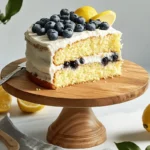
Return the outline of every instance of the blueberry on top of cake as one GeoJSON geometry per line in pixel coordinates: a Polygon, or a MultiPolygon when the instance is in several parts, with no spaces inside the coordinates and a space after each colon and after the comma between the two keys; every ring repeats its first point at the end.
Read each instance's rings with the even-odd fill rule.
{"type": "Polygon", "coordinates": [[[27,42],[26,53],[27,64],[26,65],[27,70],[31,79],[38,84],[45,87],[54,89],[71,85],[79,83],[83,83],[88,81],[99,80],[102,78],[106,78],[121,75],[121,69],[122,63],[121,50],[122,46],[121,41],[121,37],[122,33],[112,27],[112,25],[116,17],[114,12],[110,11],[103,12],[98,15],[95,9],[89,6],[85,6],[78,9],[74,12],[67,9],[62,9],[58,14],[54,14],[47,18],[43,18],[37,21],[27,30],[25,34],[25,38],[27,42]],[[34,74],[38,75],[35,78],[34,74]]]}
{"type": "Polygon", "coordinates": [[[32,27],[32,32],[35,33],[40,36],[47,34],[49,40],[54,41],[52,40],[57,40],[59,36],[61,36],[65,38],[70,38],[73,36],[74,32],[82,32],[86,30],[89,31],[95,31],[96,29],[103,30],[108,30],[109,28],[109,24],[106,22],[101,22],[99,19],[95,20],[90,19],[89,22],[85,22],[85,20],[83,17],[79,16],[72,11],[71,12],[67,9],[62,9],[58,15],[52,15],[49,19],[47,18],[43,18],[36,22],[32,27]]]}

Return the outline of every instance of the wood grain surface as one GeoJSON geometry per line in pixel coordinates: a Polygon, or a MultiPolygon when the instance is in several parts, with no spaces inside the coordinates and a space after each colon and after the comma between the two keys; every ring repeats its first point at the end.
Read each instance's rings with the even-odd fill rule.
{"type": "MultiPolygon", "coordinates": [[[[26,75],[26,71],[19,73],[12,78],[10,80],[3,84],[3,88],[8,92],[16,97],[29,101],[36,103],[54,106],[71,107],[88,107],[103,106],[115,104],[124,102],[135,98],[139,96],[144,93],[147,88],[148,84],[148,74],[146,70],[140,66],[132,62],[125,60],[123,66],[123,71],[121,76],[119,77],[109,78],[105,80],[103,79],[99,81],[76,85],[59,89],[57,90],[53,90],[45,89],[33,83],[28,79],[26,75]],[[36,89],[41,89],[39,90],[36,89]]],[[[7,65],[7,66],[3,68],[1,75],[3,77],[7,75],[9,73],[16,69],[17,65],[22,62],[26,60],[25,59],[21,59],[7,65]]]]}
{"type": "Polygon", "coordinates": [[[48,142],[52,143],[52,144],[60,146],[66,148],[87,148],[92,147],[98,145],[102,143],[106,140],[106,132],[105,128],[98,120],[95,116],[91,108],[64,108],[59,116],[55,122],[50,126],[48,131],[47,138],[48,142]]]}
{"type": "MultiPolygon", "coordinates": [[[[104,126],[97,120],[90,107],[103,106],[115,104],[124,102],[135,98],[143,94],[147,88],[148,84],[148,74],[146,70],[140,66],[132,62],[128,61],[124,61],[122,75],[119,77],[109,78],[105,80],[104,79],[99,81],[76,85],[55,90],[45,89],[31,82],[27,77],[25,70],[19,73],[12,78],[10,80],[3,84],[3,88],[8,92],[18,98],[36,103],[54,106],[60,106],[64,107],[61,113],[54,123],[50,126],[48,130],[47,139],[50,143],[58,145],[62,147],[69,148],[86,148],[98,145],[102,143],[106,140],[106,131],[104,126]]],[[[2,71],[1,76],[4,77],[9,73],[16,69],[17,65],[26,59],[21,59],[7,65],[2,71]]]]}

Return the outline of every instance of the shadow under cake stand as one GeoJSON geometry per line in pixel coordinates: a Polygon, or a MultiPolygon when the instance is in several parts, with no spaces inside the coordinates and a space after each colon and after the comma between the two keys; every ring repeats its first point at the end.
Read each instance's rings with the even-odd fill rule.
{"type": "MultiPolygon", "coordinates": [[[[63,107],[63,108],[59,116],[50,126],[48,130],[47,137],[48,142],[65,148],[87,148],[92,147],[98,145],[102,143],[106,140],[106,130],[102,123],[97,119],[92,110],[91,107],[105,106],[120,103],[131,100],[141,95],[146,91],[148,84],[148,73],[140,66],[132,62],[125,60],[123,66],[123,74],[119,77],[109,78],[106,80],[102,80],[95,82],[85,83],[63,88],[56,90],[45,89],[37,85],[32,82],[27,78],[25,70],[19,73],[12,78],[10,80],[3,84],[3,88],[12,95],[19,98],[32,102],[46,105],[55,106],[59,106],[63,107]],[[40,88],[40,91],[35,89],[40,88]]],[[[16,69],[18,64],[22,63],[26,59],[21,59],[13,62],[4,67],[0,76],[5,77],[9,73],[16,69]]]]}

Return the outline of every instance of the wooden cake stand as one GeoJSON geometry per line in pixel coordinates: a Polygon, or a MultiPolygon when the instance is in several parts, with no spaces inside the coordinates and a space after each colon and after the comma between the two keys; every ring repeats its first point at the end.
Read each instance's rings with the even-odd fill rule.
{"type": "MultiPolygon", "coordinates": [[[[53,90],[45,89],[33,83],[27,78],[25,70],[19,73],[12,78],[4,84],[3,83],[3,88],[12,95],[21,99],[36,103],[53,106],[59,106],[64,107],[61,112],[59,116],[53,124],[49,127],[47,137],[48,142],[66,148],[87,148],[92,147],[98,145],[102,143],[106,140],[106,130],[102,123],[97,119],[92,110],[91,107],[111,105],[128,101],[137,97],[144,93],[147,88],[148,84],[148,73],[140,66],[132,62],[128,61],[124,61],[123,68],[123,72],[122,76],[118,77],[111,78],[104,80],[82,84],[75,85],[70,87],[62,88],[57,90],[53,90]],[[42,90],[35,90],[39,88],[42,90]]],[[[2,71],[2,77],[6,76],[9,73],[16,69],[17,65],[26,59],[21,59],[7,65],[2,71]]]]}

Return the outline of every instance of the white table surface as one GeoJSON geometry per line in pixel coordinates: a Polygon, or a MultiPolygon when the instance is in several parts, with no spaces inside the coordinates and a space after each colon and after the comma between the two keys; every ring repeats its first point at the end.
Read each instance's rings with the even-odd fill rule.
{"type": "MultiPolygon", "coordinates": [[[[100,121],[103,123],[107,130],[107,140],[104,144],[91,148],[85,150],[102,150],[106,148],[110,148],[114,150],[118,150],[117,149],[114,144],[114,142],[131,141],[132,141],[139,145],[141,148],[143,150],[147,147],[146,146],[150,145],[150,133],[147,133],[144,129],[142,125],[142,115],[143,111],[148,104],[150,103],[150,86],[147,91],[141,96],[132,101],[127,102],[120,104],[110,106],[100,107],[93,108],[93,110],[100,121]]],[[[16,104],[16,99],[14,98],[10,112],[11,118],[14,123],[18,128],[21,131],[30,136],[31,136],[35,137],[44,141],[46,141],[46,135],[48,127],[57,117],[59,114],[62,108],[58,107],[55,107],[47,106],[42,110],[34,114],[23,114],[18,107],[17,102],[16,104]]],[[[6,150],[6,149],[2,143],[0,143],[0,150],[6,150]]],[[[0,117],[2,118],[6,114],[2,114],[0,117]]]]}

